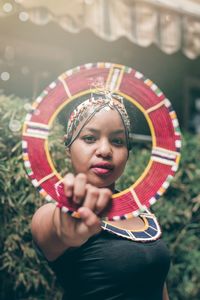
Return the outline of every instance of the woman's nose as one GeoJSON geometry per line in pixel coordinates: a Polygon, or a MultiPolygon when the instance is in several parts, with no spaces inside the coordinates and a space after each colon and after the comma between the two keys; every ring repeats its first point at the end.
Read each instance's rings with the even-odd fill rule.
{"type": "Polygon", "coordinates": [[[109,141],[107,140],[103,140],[99,141],[99,142],[97,146],[96,153],[97,156],[101,156],[105,158],[107,157],[110,158],[112,157],[112,147],[109,141]]]}

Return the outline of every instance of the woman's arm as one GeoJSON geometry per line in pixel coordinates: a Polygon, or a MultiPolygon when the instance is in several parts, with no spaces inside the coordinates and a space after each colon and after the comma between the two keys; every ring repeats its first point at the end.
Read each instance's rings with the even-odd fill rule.
{"type": "Polygon", "coordinates": [[[99,218],[89,209],[85,207],[80,208],[78,211],[81,219],[77,219],[73,218],[65,213],[61,212],[60,208],[59,208],[52,204],[46,204],[37,210],[33,217],[31,227],[32,235],[34,240],[48,260],[52,261],[59,257],[64,251],[71,247],[78,247],[85,243],[91,236],[97,233],[101,230],[99,218]]]}
{"type": "Polygon", "coordinates": [[[169,300],[169,298],[167,288],[166,283],[164,284],[163,293],[163,300],[169,300]]]}
{"type": "Polygon", "coordinates": [[[57,216],[59,213],[59,209],[53,204],[49,203],[39,208],[35,213],[32,219],[31,228],[33,239],[42,251],[47,259],[51,261],[52,260],[56,259],[62,253],[67,249],[67,246],[58,235],[56,231],[55,222],[54,218],[55,219],[59,218],[57,216]]]}

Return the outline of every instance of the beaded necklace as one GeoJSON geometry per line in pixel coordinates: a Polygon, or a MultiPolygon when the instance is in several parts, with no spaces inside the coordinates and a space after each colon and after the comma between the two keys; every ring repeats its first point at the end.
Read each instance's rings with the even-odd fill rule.
{"type": "Polygon", "coordinates": [[[159,224],[155,215],[148,212],[144,212],[146,213],[141,213],[139,217],[143,220],[144,224],[144,228],[140,230],[128,230],[123,228],[119,226],[116,226],[112,224],[108,221],[102,221],[101,224],[102,229],[110,232],[114,234],[125,238],[128,239],[139,242],[148,242],[156,240],[160,237],[162,233],[159,224]]]}

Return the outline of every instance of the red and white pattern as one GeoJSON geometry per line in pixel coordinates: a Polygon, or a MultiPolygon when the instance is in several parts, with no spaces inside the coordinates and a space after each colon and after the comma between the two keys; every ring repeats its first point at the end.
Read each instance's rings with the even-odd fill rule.
{"type": "Polygon", "coordinates": [[[62,178],[55,168],[49,153],[47,140],[49,132],[58,113],[70,102],[84,95],[90,96],[91,81],[100,80],[110,89],[112,87],[113,92],[129,101],[141,111],[146,119],[150,129],[152,137],[152,154],[149,163],[144,171],[135,183],[125,190],[117,194],[113,195],[111,207],[105,219],[110,220],[123,219],[127,219],[137,215],[154,203],[162,196],[177,170],[180,158],[181,137],[177,118],[169,100],[164,95],[160,89],[150,80],[146,78],[140,73],[131,68],[122,65],[107,63],[96,63],[83,65],[68,71],[59,76],[58,80],[51,83],[32,105],[32,112],[28,114],[25,120],[23,132],[23,156],[28,176],[39,191],[48,201],[53,201],[65,211],[75,216],[77,207],[69,202],[63,193],[62,178]],[[55,188],[59,186],[59,192],[55,188]]]}

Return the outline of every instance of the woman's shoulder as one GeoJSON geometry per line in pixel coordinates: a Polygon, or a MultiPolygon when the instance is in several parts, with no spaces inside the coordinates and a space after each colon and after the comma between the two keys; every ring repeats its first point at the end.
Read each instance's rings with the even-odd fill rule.
{"type": "Polygon", "coordinates": [[[48,222],[49,218],[53,215],[55,209],[55,205],[52,203],[47,203],[37,209],[32,218],[31,225],[31,229],[33,237],[37,237],[43,227],[43,224],[45,228],[45,223],[48,222]]]}

